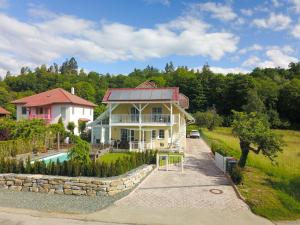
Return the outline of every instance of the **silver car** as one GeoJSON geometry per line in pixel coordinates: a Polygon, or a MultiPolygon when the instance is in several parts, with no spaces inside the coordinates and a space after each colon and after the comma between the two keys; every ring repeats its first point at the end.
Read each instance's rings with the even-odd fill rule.
{"type": "Polygon", "coordinates": [[[190,133],[189,137],[192,138],[200,138],[200,134],[198,130],[192,130],[190,133]]]}

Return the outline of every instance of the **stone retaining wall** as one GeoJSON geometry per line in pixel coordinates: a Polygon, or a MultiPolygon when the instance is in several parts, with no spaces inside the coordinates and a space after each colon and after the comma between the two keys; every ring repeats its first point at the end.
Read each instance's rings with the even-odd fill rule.
{"type": "Polygon", "coordinates": [[[145,176],[153,170],[153,165],[146,165],[140,167],[133,171],[131,171],[124,175],[116,177],[106,178],[82,177],[68,177],[58,176],[40,175],[18,174],[0,174],[0,188],[18,191],[22,191],[37,192],[53,194],[80,195],[96,196],[97,195],[113,195],[131,188],[136,184],[140,182],[145,176]]]}

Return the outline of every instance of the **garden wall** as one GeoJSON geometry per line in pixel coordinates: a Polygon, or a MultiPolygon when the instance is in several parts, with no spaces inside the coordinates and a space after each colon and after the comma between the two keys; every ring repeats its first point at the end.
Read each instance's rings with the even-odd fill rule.
{"type": "Polygon", "coordinates": [[[117,193],[127,190],[131,188],[136,184],[140,182],[143,178],[153,170],[154,166],[152,165],[145,165],[140,167],[121,176],[108,178],[84,177],[68,177],[58,176],[40,175],[18,174],[0,174],[0,188],[18,191],[22,191],[37,192],[53,194],[78,195],[96,196],[97,195],[114,195],[117,193]]]}

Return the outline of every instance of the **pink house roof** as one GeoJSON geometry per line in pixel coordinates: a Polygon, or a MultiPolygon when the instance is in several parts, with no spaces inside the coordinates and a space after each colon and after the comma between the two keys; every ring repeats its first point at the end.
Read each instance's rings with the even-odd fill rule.
{"type": "Polygon", "coordinates": [[[14,101],[11,103],[18,104],[24,104],[25,107],[31,107],[48,105],[55,104],[59,104],[66,103],[79,105],[93,107],[97,106],[95,104],[77,96],[70,93],[61,88],[58,88],[51,90],[34,95],[26,97],[14,101]]]}
{"type": "Polygon", "coordinates": [[[10,112],[1,107],[0,108],[0,114],[5,115],[7,115],[12,114],[10,112]]]}

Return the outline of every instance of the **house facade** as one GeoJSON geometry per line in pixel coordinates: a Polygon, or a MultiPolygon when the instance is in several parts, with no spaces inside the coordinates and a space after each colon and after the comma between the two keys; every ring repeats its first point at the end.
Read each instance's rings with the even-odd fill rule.
{"type": "Polygon", "coordinates": [[[180,93],[177,87],[158,88],[151,82],[146,82],[136,88],[114,88],[108,89],[103,99],[103,103],[107,104],[107,110],[103,113],[93,122],[88,125],[92,127],[91,144],[108,144],[112,145],[114,149],[142,150],[149,149],[160,149],[184,151],[186,143],[186,124],[194,122],[194,118],[186,111],[189,105],[189,101],[187,97],[180,93]]]}
{"type": "Polygon", "coordinates": [[[1,107],[0,108],[0,118],[3,117],[9,116],[11,113],[5,109],[1,107]]]}
{"type": "Polygon", "coordinates": [[[69,122],[74,122],[75,126],[74,133],[79,135],[78,127],[79,121],[89,122],[93,121],[93,116],[95,104],[79,97],[75,95],[73,88],[72,93],[68,92],[60,88],[55,89],[44,92],[13,101],[17,108],[16,113],[17,120],[26,119],[36,119],[34,118],[42,119],[51,124],[57,123],[61,117],[63,122],[66,128],[69,122]]]}

